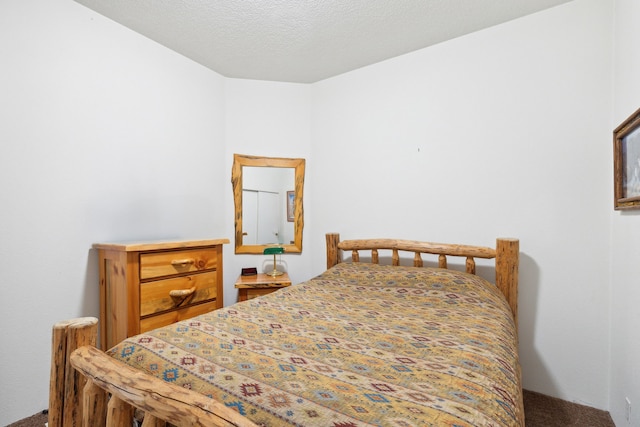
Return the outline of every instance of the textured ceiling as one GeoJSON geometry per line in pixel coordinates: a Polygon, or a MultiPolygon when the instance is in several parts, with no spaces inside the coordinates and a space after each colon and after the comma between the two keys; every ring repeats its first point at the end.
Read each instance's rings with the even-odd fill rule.
{"type": "Polygon", "coordinates": [[[523,16],[570,1],[566,0],[74,0],[101,14],[227,77],[306,83],[314,82],[523,16]]]}

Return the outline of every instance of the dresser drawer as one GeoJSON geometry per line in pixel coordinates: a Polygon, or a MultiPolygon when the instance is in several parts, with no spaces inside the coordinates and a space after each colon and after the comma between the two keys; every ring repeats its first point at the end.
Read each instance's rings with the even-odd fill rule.
{"type": "Polygon", "coordinates": [[[215,271],[202,273],[142,283],[140,286],[140,316],[145,316],[159,312],[173,309],[186,307],[204,301],[217,299],[217,275],[215,271]]]}
{"type": "Polygon", "coordinates": [[[199,271],[212,269],[216,269],[217,265],[217,251],[213,248],[196,249],[165,252],[145,253],[140,253],[140,276],[141,280],[199,271]]]}
{"type": "Polygon", "coordinates": [[[176,310],[147,317],[140,320],[140,333],[146,332],[167,325],[199,315],[207,313],[218,308],[215,302],[207,302],[176,310]]]}

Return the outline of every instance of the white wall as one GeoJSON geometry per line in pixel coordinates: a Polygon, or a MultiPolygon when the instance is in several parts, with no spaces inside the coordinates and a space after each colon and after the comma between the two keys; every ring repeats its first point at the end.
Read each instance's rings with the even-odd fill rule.
{"type": "MultiPolygon", "coordinates": [[[[68,0],[6,0],[0,4],[0,144],[0,220],[0,317],[0,363],[6,367],[0,389],[0,426],[32,414],[47,406],[50,329],[55,320],[98,314],[96,255],[89,248],[93,242],[140,238],[233,237],[233,208],[230,178],[233,153],[306,158],[304,253],[286,257],[294,283],[324,270],[324,232],[339,231],[346,238],[380,236],[492,245],[497,235],[521,238],[520,340],[525,388],[607,409],[624,426],[623,396],[640,402],[637,361],[640,349],[633,325],[638,325],[637,290],[637,213],[611,213],[611,129],[635,109],[640,88],[637,82],[638,58],[628,54],[639,42],[632,23],[640,17],[635,0],[576,0],[562,6],[315,84],[305,85],[226,79],[68,0]],[[611,70],[614,1],[616,6],[616,84],[614,109],[611,70]]],[[[237,299],[233,284],[241,267],[262,263],[262,257],[234,255],[233,244],[225,246],[225,305],[237,299]]]]}
{"type": "MultiPolygon", "coordinates": [[[[552,9],[315,84],[311,159],[318,174],[309,190],[316,202],[310,213],[315,230],[342,232],[342,238],[391,237],[492,245],[497,236],[521,238],[520,347],[525,388],[606,409],[608,404],[609,328],[609,218],[611,210],[611,63],[612,3],[599,0],[578,0],[552,9]]],[[[313,258],[315,271],[323,268],[320,256],[313,258]]],[[[324,242],[314,239],[314,249],[319,253],[324,242]]]]}
{"type": "MultiPolygon", "coordinates": [[[[260,156],[310,159],[310,144],[311,112],[310,99],[311,89],[310,85],[235,79],[226,79],[225,84],[225,141],[227,149],[225,183],[224,194],[227,201],[225,231],[227,236],[234,236],[234,210],[232,188],[230,179],[234,153],[260,156]]],[[[237,291],[233,286],[243,267],[256,267],[261,270],[263,261],[273,258],[254,255],[233,255],[233,241],[225,261],[225,304],[229,305],[237,301],[237,291]]],[[[310,278],[310,263],[313,256],[309,241],[315,236],[311,234],[313,219],[306,213],[303,235],[303,250],[301,254],[286,254],[281,257],[286,264],[293,284],[310,278]]],[[[313,192],[306,191],[312,183],[313,162],[306,161],[305,187],[303,205],[305,212],[312,211],[313,192]]]]}
{"type": "MultiPolygon", "coordinates": [[[[638,364],[640,360],[640,289],[638,285],[640,274],[640,211],[612,212],[612,272],[611,325],[612,347],[610,411],[616,425],[640,425],[640,368],[638,364]],[[625,397],[630,398],[632,410],[630,423],[626,421],[625,404],[625,397]]],[[[640,19],[640,3],[636,0],[615,0],[615,56],[613,129],[640,107],[640,54],[640,35],[637,30],[640,19]]]]}
{"type": "Polygon", "coordinates": [[[98,315],[97,255],[89,249],[94,242],[126,239],[212,237],[225,237],[227,216],[221,197],[230,185],[225,162],[222,77],[104,18],[70,0],[3,0],[0,4],[0,201],[0,343],[0,364],[3,368],[0,384],[0,426],[31,415],[47,407],[51,326],[57,321],[79,316],[98,315]]]}

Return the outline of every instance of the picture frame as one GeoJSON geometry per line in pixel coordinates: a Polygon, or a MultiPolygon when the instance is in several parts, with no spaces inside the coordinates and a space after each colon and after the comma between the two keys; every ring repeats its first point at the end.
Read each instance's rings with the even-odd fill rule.
{"type": "Polygon", "coordinates": [[[614,210],[640,209],[640,109],[638,109],[614,130],[613,134],[614,152],[614,210]]]}
{"type": "Polygon", "coordinates": [[[295,204],[295,191],[287,191],[287,221],[290,222],[294,222],[295,204]]]}

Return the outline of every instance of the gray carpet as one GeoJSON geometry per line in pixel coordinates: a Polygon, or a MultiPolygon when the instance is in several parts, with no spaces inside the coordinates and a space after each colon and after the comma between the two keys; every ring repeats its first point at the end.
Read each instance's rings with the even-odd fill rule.
{"type": "MultiPolygon", "coordinates": [[[[525,390],[524,393],[524,400],[526,423],[526,427],[567,427],[571,426],[590,427],[616,427],[608,412],[569,402],[537,393],[525,390]]],[[[12,424],[7,427],[43,427],[47,419],[47,414],[38,414],[12,424]]]]}

